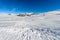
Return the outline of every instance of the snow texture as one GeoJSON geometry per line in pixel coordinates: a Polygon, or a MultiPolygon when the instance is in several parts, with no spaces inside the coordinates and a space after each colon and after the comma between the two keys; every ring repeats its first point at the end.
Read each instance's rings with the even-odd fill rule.
{"type": "Polygon", "coordinates": [[[53,12],[49,12],[45,13],[45,16],[44,16],[41,14],[29,16],[22,17],[16,16],[11,15],[13,16],[9,15],[0,15],[0,40],[60,40],[60,13],[57,11],[53,12]]]}

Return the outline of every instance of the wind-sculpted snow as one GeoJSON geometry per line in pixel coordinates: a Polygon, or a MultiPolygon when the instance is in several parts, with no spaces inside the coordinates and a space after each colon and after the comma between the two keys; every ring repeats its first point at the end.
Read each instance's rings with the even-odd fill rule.
{"type": "Polygon", "coordinates": [[[0,40],[60,40],[60,16],[58,15],[52,15],[54,16],[50,15],[43,16],[37,15],[29,16],[21,17],[15,16],[11,16],[5,15],[7,16],[0,16],[0,40]]]}
{"type": "Polygon", "coordinates": [[[47,28],[3,28],[1,29],[0,30],[0,40],[60,40],[60,36],[59,32],[58,32],[55,30],[47,28]]]}

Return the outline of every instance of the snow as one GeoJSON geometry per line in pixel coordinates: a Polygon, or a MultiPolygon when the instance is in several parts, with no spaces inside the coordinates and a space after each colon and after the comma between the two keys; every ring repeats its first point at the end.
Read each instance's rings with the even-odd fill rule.
{"type": "Polygon", "coordinates": [[[9,15],[0,15],[0,40],[60,40],[60,15],[56,15],[56,14],[60,14],[60,13],[57,12],[59,11],[53,11],[51,12],[47,12],[46,11],[45,16],[41,15],[41,14],[29,16],[21,17],[14,15],[16,16],[12,15],[13,16],[9,15]]]}

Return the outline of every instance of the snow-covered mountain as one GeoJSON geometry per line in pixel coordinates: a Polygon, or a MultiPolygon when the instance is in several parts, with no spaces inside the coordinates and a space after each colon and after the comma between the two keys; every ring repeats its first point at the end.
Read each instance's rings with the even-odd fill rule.
{"type": "Polygon", "coordinates": [[[30,16],[26,16],[22,17],[18,16],[14,15],[16,16],[11,15],[13,16],[9,15],[0,15],[0,40],[60,40],[60,11],[53,11],[49,12],[46,12],[44,17],[43,14],[34,15],[30,16]]]}

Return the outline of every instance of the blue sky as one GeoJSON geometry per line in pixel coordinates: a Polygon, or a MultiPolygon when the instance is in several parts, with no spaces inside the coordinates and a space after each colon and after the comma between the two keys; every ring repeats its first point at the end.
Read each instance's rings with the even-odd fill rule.
{"type": "Polygon", "coordinates": [[[60,0],[0,0],[0,13],[15,13],[28,12],[34,12],[38,13],[45,12],[49,11],[56,10],[60,9],[60,0]]]}

